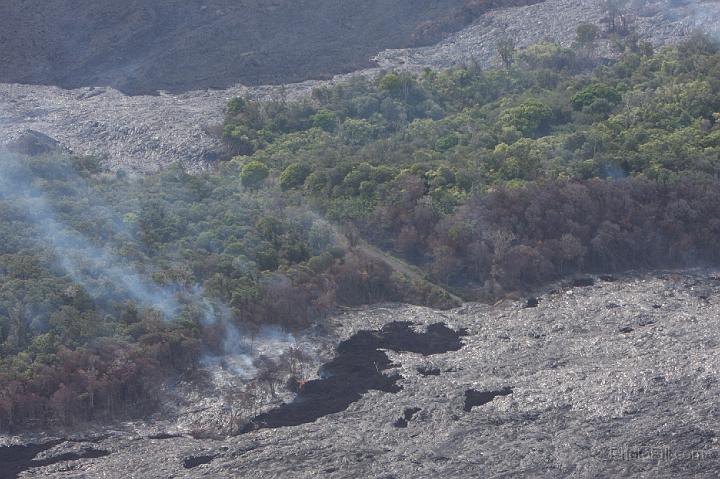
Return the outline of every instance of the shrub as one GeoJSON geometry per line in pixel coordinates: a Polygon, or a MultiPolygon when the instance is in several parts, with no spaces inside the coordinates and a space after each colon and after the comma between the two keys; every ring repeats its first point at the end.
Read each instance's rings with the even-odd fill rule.
{"type": "Polygon", "coordinates": [[[241,182],[243,186],[253,189],[257,189],[269,175],[269,171],[268,167],[258,161],[250,161],[243,166],[240,173],[241,182]]]}
{"type": "Polygon", "coordinates": [[[283,190],[293,189],[303,185],[306,179],[311,174],[311,167],[302,163],[292,163],[283,172],[280,177],[280,185],[283,190]]]}

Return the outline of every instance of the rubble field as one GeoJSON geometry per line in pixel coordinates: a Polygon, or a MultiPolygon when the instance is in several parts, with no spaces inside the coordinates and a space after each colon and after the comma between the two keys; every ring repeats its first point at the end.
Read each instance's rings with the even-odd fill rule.
{"type": "MultiPolygon", "coordinates": [[[[195,438],[186,427],[189,418],[128,425],[101,433],[68,436],[73,440],[51,437],[3,437],[0,464],[11,445],[26,447],[22,465],[15,464],[16,477],[105,478],[228,477],[264,478],[285,477],[380,477],[389,478],[474,477],[715,477],[720,467],[718,401],[720,390],[720,274],[695,270],[586,278],[559,284],[536,296],[537,302],[505,301],[495,305],[469,303],[448,312],[392,303],[342,313],[330,319],[332,334],[317,341],[332,341],[335,350],[319,347],[327,357],[325,363],[341,365],[344,358],[362,351],[367,360],[357,361],[360,375],[374,355],[387,360],[372,370],[392,382],[391,388],[370,388],[343,409],[286,425],[276,424],[226,438],[195,438]]],[[[278,418],[276,405],[268,405],[260,419],[278,418]]],[[[300,411],[302,394],[283,398],[300,411]]]]}

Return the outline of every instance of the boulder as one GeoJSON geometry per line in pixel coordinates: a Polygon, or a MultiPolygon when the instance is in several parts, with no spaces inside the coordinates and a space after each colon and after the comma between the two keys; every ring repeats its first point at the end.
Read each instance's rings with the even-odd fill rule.
{"type": "Polygon", "coordinates": [[[41,132],[28,129],[6,145],[8,151],[22,155],[29,156],[38,156],[51,153],[67,153],[69,152],[60,142],[49,136],[41,132]]]}

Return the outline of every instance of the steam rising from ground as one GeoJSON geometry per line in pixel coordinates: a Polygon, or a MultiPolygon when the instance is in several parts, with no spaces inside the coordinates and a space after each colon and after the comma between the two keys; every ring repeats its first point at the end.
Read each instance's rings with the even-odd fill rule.
{"type": "MultiPolygon", "coordinates": [[[[246,381],[254,379],[258,373],[257,358],[262,357],[277,361],[286,352],[294,348],[298,348],[298,341],[294,335],[283,331],[279,328],[274,326],[261,328],[257,334],[242,334],[239,329],[224,321],[222,326],[229,326],[225,329],[226,335],[223,347],[226,354],[222,356],[210,355],[204,357],[201,364],[217,374],[228,374],[246,381]]],[[[216,382],[223,382],[223,378],[216,378],[216,382]]]]}
{"type": "Polygon", "coordinates": [[[275,326],[263,326],[257,332],[243,331],[232,322],[231,312],[228,307],[222,304],[213,303],[206,298],[202,298],[203,313],[202,320],[203,325],[209,327],[220,327],[223,335],[222,346],[223,356],[206,355],[201,362],[212,369],[218,367],[245,380],[251,380],[257,375],[257,368],[254,360],[261,356],[275,360],[289,349],[296,347],[297,343],[295,336],[275,326]]]}
{"type": "MultiPolygon", "coordinates": [[[[252,332],[241,332],[234,320],[230,308],[206,297],[200,286],[189,288],[179,284],[161,284],[151,278],[153,266],[144,264],[137,268],[113,251],[114,243],[110,240],[99,245],[65,221],[46,191],[48,181],[34,175],[28,159],[19,157],[7,152],[0,152],[0,202],[4,202],[34,228],[38,236],[38,247],[49,247],[53,254],[56,267],[84,290],[96,304],[107,304],[111,301],[130,301],[140,309],[150,313],[155,312],[166,321],[172,321],[185,312],[197,318],[202,326],[218,330],[222,337],[221,345],[224,356],[206,358],[210,363],[222,361],[227,370],[246,379],[252,378],[257,371],[252,361],[261,354],[274,358],[295,345],[295,338],[277,329],[267,328],[252,332]]],[[[98,198],[90,197],[94,211],[100,211],[103,227],[109,229],[107,238],[132,237],[133,233],[120,219],[118,213],[107,205],[97,204],[98,198]]],[[[82,176],[75,172],[62,169],[61,173],[81,191],[91,191],[82,176]]]]}

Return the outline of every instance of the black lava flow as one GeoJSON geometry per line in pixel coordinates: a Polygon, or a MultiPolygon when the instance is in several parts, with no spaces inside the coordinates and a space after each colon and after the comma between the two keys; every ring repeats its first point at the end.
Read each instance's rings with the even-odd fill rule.
{"type": "Polygon", "coordinates": [[[299,425],[312,422],[324,416],[343,411],[370,390],[377,390],[395,394],[403,388],[396,383],[402,377],[398,374],[387,375],[383,372],[394,366],[381,348],[398,352],[411,352],[426,356],[459,350],[462,346],[461,337],[468,333],[463,329],[456,331],[441,323],[432,324],[422,333],[414,332],[411,322],[393,322],[376,331],[360,331],[337,346],[335,358],[321,367],[319,371],[320,379],[308,381],[293,401],[282,405],[252,419],[241,432],[245,433],[264,428],[274,428],[299,425]]]}
{"type": "Polygon", "coordinates": [[[44,459],[32,459],[37,455],[42,452],[46,451],[66,441],[63,439],[51,441],[43,444],[15,445],[0,447],[0,479],[14,479],[21,473],[31,468],[42,467],[62,462],[83,459],[97,458],[106,456],[110,454],[108,451],[101,450],[89,447],[83,448],[81,451],[65,453],[44,459]]]}
{"type": "Polygon", "coordinates": [[[464,412],[470,412],[474,406],[481,406],[492,401],[499,396],[507,396],[513,393],[512,389],[508,387],[503,388],[503,389],[495,391],[479,391],[472,389],[466,390],[465,395],[464,412]]]}
{"type": "Polygon", "coordinates": [[[184,459],[183,463],[184,469],[190,469],[201,465],[210,463],[215,459],[216,455],[203,455],[201,456],[195,456],[189,457],[184,459]]]}

